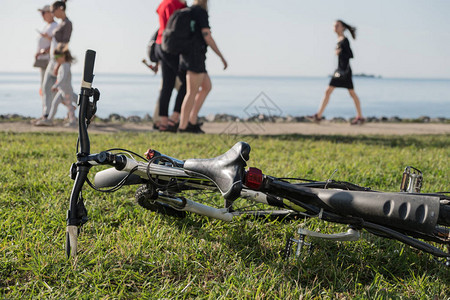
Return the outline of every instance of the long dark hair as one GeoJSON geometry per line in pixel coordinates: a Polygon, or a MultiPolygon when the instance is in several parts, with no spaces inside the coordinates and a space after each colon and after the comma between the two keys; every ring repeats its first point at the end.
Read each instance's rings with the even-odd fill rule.
{"type": "Polygon", "coordinates": [[[65,1],[55,1],[52,5],[53,9],[59,9],[57,8],[62,7],[65,12],[66,8],[66,4],[67,0],[63,0],[65,1]]]}
{"type": "Polygon", "coordinates": [[[354,27],[348,24],[341,20],[337,20],[337,22],[339,22],[343,25],[345,29],[343,30],[347,29],[349,30],[351,34],[353,39],[356,39],[356,27],[354,27]]]}

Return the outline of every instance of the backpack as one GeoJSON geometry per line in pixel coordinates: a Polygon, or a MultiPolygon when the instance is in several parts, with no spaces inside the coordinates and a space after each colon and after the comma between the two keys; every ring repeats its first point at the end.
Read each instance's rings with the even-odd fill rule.
{"type": "Polygon", "coordinates": [[[188,53],[191,47],[195,25],[195,21],[192,20],[191,9],[189,8],[185,8],[176,11],[171,15],[169,19],[163,32],[162,41],[162,45],[161,43],[162,50],[168,53],[176,55],[183,53],[188,53]]]}
{"type": "Polygon", "coordinates": [[[158,36],[159,28],[152,36],[147,46],[147,53],[149,58],[151,62],[157,63],[158,61],[158,59],[156,57],[155,49],[157,36],[158,36]]]}

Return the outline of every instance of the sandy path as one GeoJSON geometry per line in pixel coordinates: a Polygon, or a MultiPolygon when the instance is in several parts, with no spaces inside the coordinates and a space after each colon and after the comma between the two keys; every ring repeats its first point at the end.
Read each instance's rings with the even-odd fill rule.
{"type": "MultiPolygon", "coordinates": [[[[220,123],[207,123],[203,124],[203,128],[206,133],[217,134],[248,134],[269,135],[292,134],[317,135],[411,135],[420,134],[424,135],[435,134],[450,134],[450,124],[434,123],[422,124],[424,123],[367,123],[362,126],[351,126],[347,123],[338,123],[324,122],[319,125],[311,123],[244,123],[240,122],[220,123]]],[[[37,127],[26,121],[18,121],[16,122],[0,122],[0,131],[19,132],[77,132],[77,128],[67,128],[63,126],[43,127],[37,127]]],[[[123,131],[142,132],[146,132],[153,131],[151,123],[99,123],[91,125],[90,132],[105,133],[111,133],[123,131]]]]}

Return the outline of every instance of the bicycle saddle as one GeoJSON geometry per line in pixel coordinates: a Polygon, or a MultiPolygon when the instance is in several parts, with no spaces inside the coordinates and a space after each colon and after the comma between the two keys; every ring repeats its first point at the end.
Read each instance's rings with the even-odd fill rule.
{"type": "Polygon", "coordinates": [[[229,150],[225,153],[217,157],[209,159],[187,159],[184,164],[184,169],[188,174],[191,173],[199,174],[213,181],[219,189],[221,193],[226,200],[233,201],[239,197],[242,189],[242,181],[244,177],[244,167],[249,159],[250,145],[244,142],[238,142],[229,150]]]}

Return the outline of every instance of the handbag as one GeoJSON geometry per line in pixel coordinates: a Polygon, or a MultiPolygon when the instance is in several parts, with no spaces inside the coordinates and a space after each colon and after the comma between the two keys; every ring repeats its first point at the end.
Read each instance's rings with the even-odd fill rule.
{"type": "Polygon", "coordinates": [[[35,61],[33,67],[40,68],[41,68],[45,69],[47,66],[49,62],[49,59],[41,59],[38,57],[35,61]]]}
{"type": "Polygon", "coordinates": [[[346,69],[337,68],[334,73],[333,75],[333,79],[342,80],[346,80],[349,78],[350,74],[350,64],[347,64],[347,65],[346,69]]]}
{"type": "Polygon", "coordinates": [[[153,35],[150,40],[147,47],[148,55],[149,58],[151,62],[157,63],[158,61],[155,51],[156,44],[156,40],[158,35],[159,29],[153,34],[153,35]]]}

